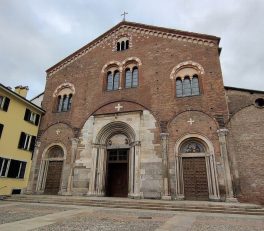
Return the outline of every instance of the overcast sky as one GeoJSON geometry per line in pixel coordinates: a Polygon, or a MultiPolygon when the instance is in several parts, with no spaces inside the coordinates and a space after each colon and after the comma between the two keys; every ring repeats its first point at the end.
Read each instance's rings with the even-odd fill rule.
{"type": "Polygon", "coordinates": [[[45,86],[46,69],[47,69],[114,26],[122,20],[121,14],[124,10],[128,12],[127,20],[129,21],[189,31],[209,34],[221,37],[220,45],[223,49],[220,57],[225,85],[235,87],[264,90],[264,10],[264,0],[145,0],[133,0],[129,1],[123,0],[0,0],[0,82],[7,86],[27,85],[30,89],[28,96],[29,99],[43,91],[45,86]]]}

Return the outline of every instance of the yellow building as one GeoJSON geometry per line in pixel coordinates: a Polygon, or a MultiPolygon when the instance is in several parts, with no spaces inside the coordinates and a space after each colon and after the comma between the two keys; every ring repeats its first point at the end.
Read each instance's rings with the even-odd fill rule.
{"type": "Polygon", "coordinates": [[[41,116],[44,112],[44,110],[27,100],[26,95],[29,88],[20,86],[16,87],[14,92],[0,83],[0,196],[3,195],[18,194],[22,192],[26,189],[30,171],[33,150],[34,148],[39,126],[41,116]]]}

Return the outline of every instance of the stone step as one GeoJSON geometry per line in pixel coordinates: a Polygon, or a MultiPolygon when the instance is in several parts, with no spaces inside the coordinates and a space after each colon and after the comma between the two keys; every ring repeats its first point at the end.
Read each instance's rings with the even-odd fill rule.
{"type": "Polygon", "coordinates": [[[177,202],[173,201],[169,202],[154,200],[144,201],[146,200],[116,199],[109,198],[107,199],[91,199],[87,198],[83,199],[82,197],[77,198],[73,197],[53,196],[29,196],[24,195],[20,196],[13,196],[6,199],[6,200],[11,201],[30,203],[36,203],[57,204],[89,206],[101,207],[116,208],[143,209],[155,210],[174,211],[202,212],[213,213],[245,214],[252,215],[264,215],[264,211],[263,207],[256,205],[247,205],[238,203],[236,204],[230,204],[222,202],[214,205],[213,202],[208,203],[182,202],[177,202]]]}

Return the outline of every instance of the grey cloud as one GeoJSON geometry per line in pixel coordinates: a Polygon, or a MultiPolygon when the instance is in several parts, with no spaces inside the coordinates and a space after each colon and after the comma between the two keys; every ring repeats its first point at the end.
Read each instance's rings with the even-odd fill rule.
{"type": "Polygon", "coordinates": [[[121,13],[125,10],[129,12],[127,19],[131,21],[209,34],[220,36],[223,49],[221,56],[222,67],[225,85],[263,90],[264,84],[262,73],[264,58],[262,44],[264,40],[264,22],[263,18],[264,2],[260,0],[247,1],[243,0],[238,1],[234,0],[210,1],[181,0],[177,1],[171,0],[156,1],[150,0],[141,1],[137,0],[133,1],[109,0],[98,1],[92,0],[56,0],[33,0],[0,0],[0,67],[1,73],[0,82],[8,86],[28,85],[30,89],[29,99],[44,90],[45,84],[45,70],[115,25],[122,20],[121,13]]]}

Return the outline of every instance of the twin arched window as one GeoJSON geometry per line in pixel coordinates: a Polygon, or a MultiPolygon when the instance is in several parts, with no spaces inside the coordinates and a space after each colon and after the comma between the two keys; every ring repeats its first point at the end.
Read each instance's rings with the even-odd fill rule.
{"type": "Polygon", "coordinates": [[[62,112],[69,111],[71,107],[72,99],[72,94],[67,94],[69,95],[64,94],[66,95],[59,95],[57,99],[57,110],[58,112],[62,112]]]}
{"type": "Polygon", "coordinates": [[[139,79],[139,73],[138,68],[136,65],[132,64],[133,65],[129,64],[125,70],[124,76],[117,68],[112,68],[107,72],[106,79],[106,89],[107,91],[111,91],[118,90],[124,88],[134,88],[138,87],[139,79]]]}
{"type": "Polygon", "coordinates": [[[125,72],[125,88],[133,88],[138,86],[138,68],[136,67],[134,67],[131,72],[131,69],[127,68],[125,72]]]}
{"type": "Polygon", "coordinates": [[[107,74],[107,91],[118,90],[119,88],[120,76],[120,72],[117,70],[113,72],[109,71],[107,74]]]}
{"type": "Polygon", "coordinates": [[[192,96],[196,95],[200,95],[199,82],[198,77],[196,74],[191,77],[187,76],[186,75],[183,79],[179,77],[176,78],[176,96],[179,97],[192,96]]]}

